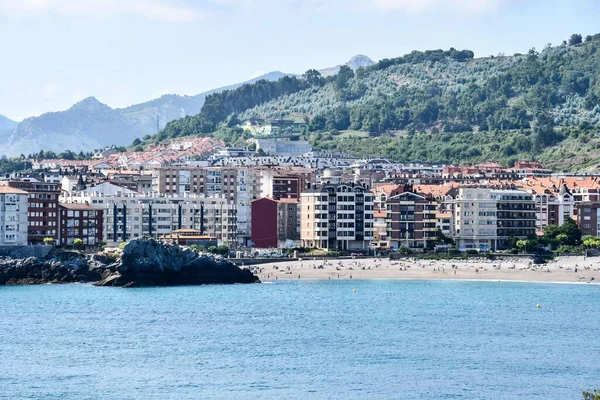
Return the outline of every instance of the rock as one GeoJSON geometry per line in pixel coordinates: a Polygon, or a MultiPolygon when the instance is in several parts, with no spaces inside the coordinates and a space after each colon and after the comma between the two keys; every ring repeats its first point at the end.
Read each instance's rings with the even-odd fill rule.
{"type": "Polygon", "coordinates": [[[130,241],[123,251],[120,264],[116,266],[116,273],[97,283],[101,286],[122,286],[126,287],[161,286],[212,284],[253,283],[260,282],[258,278],[248,270],[242,270],[234,264],[222,258],[207,254],[200,254],[188,248],[183,248],[178,245],[147,238],[130,241]]]}
{"type": "Polygon", "coordinates": [[[0,257],[0,285],[89,282],[96,282],[95,286],[112,286],[133,287],[212,284],[253,283],[261,281],[248,270],[243,270],[227,260],[208,254],[200,254],[188,248],[183,248],[178,245],[145,238],[131,241],[125,248],[119,261],[114,256],[90,255],[76,251],[54,250],[44,259],[33,257],[18,259],[0,257]]]}
{"type": "Polygon", "coordinates": [[[95,270],[90,270],[85,254],[78,252],[53,250],[46,258],[42,259],[31,257],[23,259],[15,259],[7,257],[0,258],[0,285],[5,284],[9,285],[28,284],[57,283],[92,282],[101,279],[101,268],[98,264],[95,270]]]}

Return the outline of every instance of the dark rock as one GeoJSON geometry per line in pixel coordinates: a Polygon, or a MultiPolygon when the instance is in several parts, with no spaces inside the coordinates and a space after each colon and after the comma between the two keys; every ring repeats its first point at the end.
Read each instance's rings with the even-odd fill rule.
{"type": "Polygon", "coordinates": [[[90,269],[84,253],[54,250],[46,258],[42,259],[31,257],[23,259],[18,259],[6,257],[0,258],[0,285],[38,284],[47,283],[60,283],[91,282],[99,280],[101,277],[100,268],[93,270],[90,269]]]}
{"type": "Polygon", "coordinates": [[[113,256],[91,255],[76,251],[53,250],[44,260],[34,257],[19,259],[0,257],[0,285],[8,285],[54,283],[94,282],[98,286],[116,286],[131,287],[212,284],[253,283],[261,281],[248,270],[243,270],[227,260],[208,254],[200,254],[190,249],[152,239],[137,239],[129,243],[125,248],[120,260],[113,256]]]}
{"type": "Polygon", "coordinates": [[[116,267],[116,272],[96,284],[100,286],[118,286],[129,287],[216,284],[251,283],[260,282],[258,278],[248,270],[243,270],[227,260],[207,254],[200,254],[188,248],[183,248],[178,245],[147,238],[133,240],[124,248],[120,263],[116,267]]]}

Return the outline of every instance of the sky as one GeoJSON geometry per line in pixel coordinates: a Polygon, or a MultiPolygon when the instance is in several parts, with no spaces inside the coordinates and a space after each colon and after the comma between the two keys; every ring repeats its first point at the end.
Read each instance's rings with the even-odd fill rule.
{"type": "Polygon", "coordinates": [[[533,48],[542,49],[547,43],[558,44],[573,33],[592,34],[600,32],[600,0],[0,0],[0,114],[17,121],[46,112],[62,110],[91,95],[114,108],[143,102],[170,93],[193,95],[211,89],[247,80],[270,71],[301,73],[311,68],[324,68],[344,63],[356,54],[364,54],[375,60],[400,56],[411,51],[443,48],[472,49],[477,56],[524,53],[533,48]]]}

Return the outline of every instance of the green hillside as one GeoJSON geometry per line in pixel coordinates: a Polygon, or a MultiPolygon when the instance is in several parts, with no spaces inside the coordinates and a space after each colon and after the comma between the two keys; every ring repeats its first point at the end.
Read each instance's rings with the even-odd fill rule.
{"type": "Polygon", "coordinates": [[[337,75],[324,78],[314,69],[299,77],[285,77],[276,82],[261,81],[232,90],[208,96],[200,114],[171,122],[153,141],[188,135],[214,135],[237,143],[247,137],[236,125],[247,119],[305,121],[311,132],[302,133],[316,148],[341,151],[363,156],[386,156],[398,161],[444,162],[463,163],[493,160],[508,164],[519,158],[538,159],[547,165],[558,169],[595,168],[600,161],[600,138],[597,134],[600,122],[600,34],[583,39],[575,34],[567,42],[555,47],[548,46],[539,52],[534,49],[521,55],[474,58],[472,51],[442,50],[414,52],[399,58],[382,60],[371,66],[354,71],[343,66],[337,75]]]}

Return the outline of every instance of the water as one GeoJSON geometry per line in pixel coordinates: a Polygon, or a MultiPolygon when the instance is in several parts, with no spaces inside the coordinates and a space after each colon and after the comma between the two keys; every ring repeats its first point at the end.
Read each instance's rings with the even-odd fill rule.
{"type": "Polygon", "coordinates": [[[138,289],[98,288],[87,285],[0,287],[0,399],[456,399],[580,399],[582,390],[600,386],[600,286],[489,282],[431,281],[282,281],[271,284],[138,289]]]}

